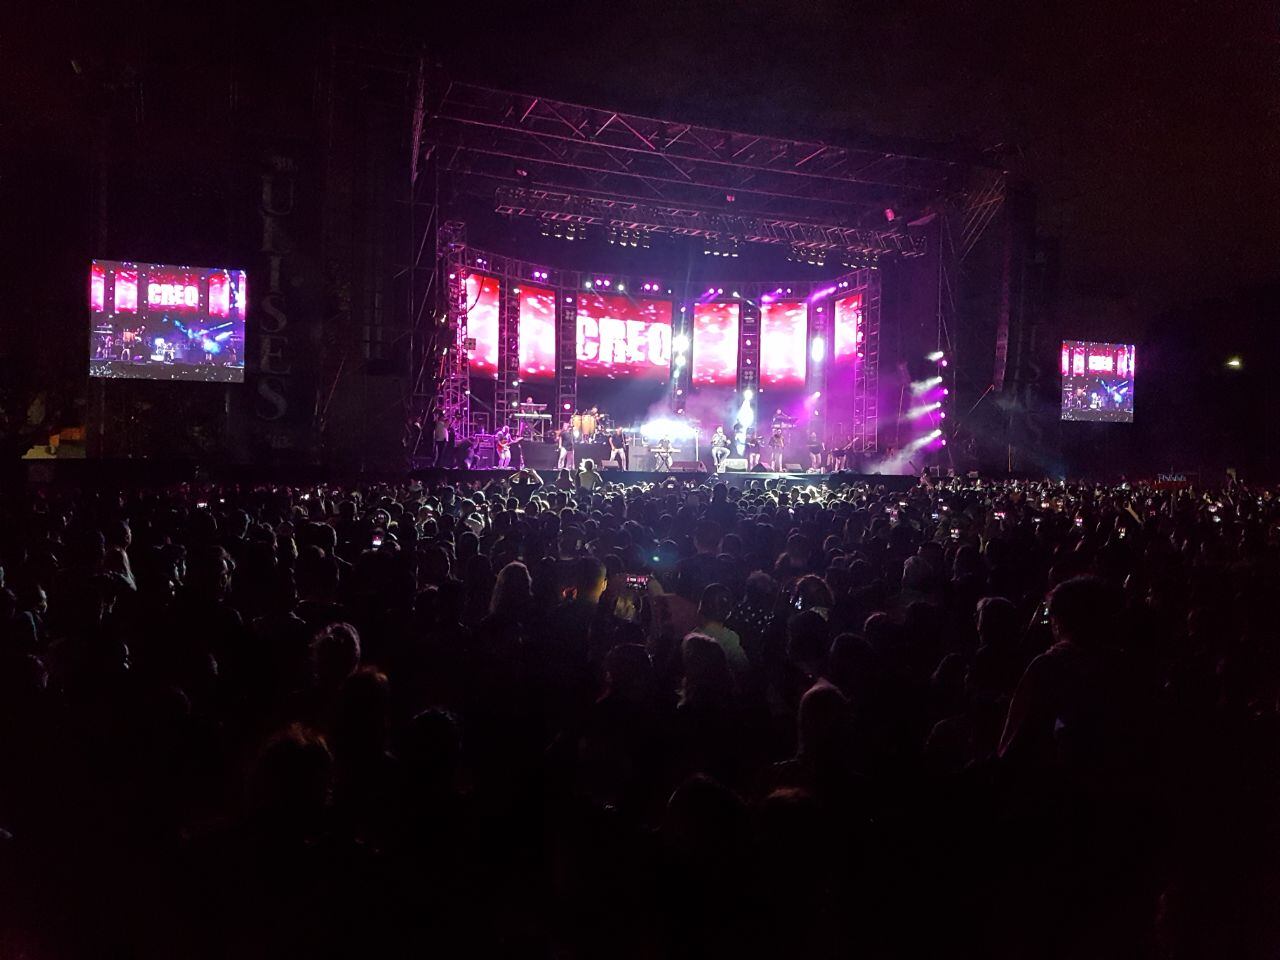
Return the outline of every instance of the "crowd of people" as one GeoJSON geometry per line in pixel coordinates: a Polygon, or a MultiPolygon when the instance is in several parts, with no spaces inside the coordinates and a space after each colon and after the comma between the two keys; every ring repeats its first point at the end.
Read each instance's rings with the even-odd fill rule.
{"type": "Polygon", "coordinates": [[[1280,677],[1274,608],[1280,582],[1280,496],[1239,485],[1210,490],[926,478],[902,492],[864,484],[632,485],[521,474],[487,482],[23,491],[0,498],[0,955],[11,957],[687,956],[1264,957],[1280,949],[1277,777],[1280,677]]]}

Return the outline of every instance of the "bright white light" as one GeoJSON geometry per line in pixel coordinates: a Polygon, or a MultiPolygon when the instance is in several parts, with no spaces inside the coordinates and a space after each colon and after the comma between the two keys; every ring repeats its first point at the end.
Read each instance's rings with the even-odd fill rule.
{"type": "Polygon", "coordinates": [[[744,390],[744,399],[750,400],[754,396],[754,392],[750,389],[744,390]]]}
{"type": "Polygon", "coordinates": [[[939,375],[922,381],[913,382],[910,387],[911,393],[917,396],[922,394],[941,384],[943,380],[939,375]]]}
{"type": "Polygon", "coordinates": [[[940,351],[935,351],[927,355],[926,359],[931,362],[937,362],[943,360],[945,355],[943,351],[939,350],[940,351]]]}
{"type": "Polygon", "coordinates": [[[672,344],[674,352],[678,354],[682,354],[688,351],[690,345],[690,341],[687,335],[682,333],[677,335],[673,338],[672,344]]]}
{"type": "Polygon", "coordinates": [[[642,437],[646,440],[660,440],[664,438],[672,440],[685,440],[692,439],[695,435],[695,429],[685,421],[669,418],[661,418],[649,421],[642,425],[641,431],[642,437]]]}
{"type": "Polygon", "coordinates": [[[914,419],[938,409],[941,405],[941,401],[929,403],[910,408],[906,415],[906,419],[914,419]]]}
{"type": "Polygon", "coordinates": [[[811,342],[810,354],[811,360],[815,363],[821,363],[825,356],[825,341],[818,337],[811,342]]]}
{"type": "Polygon", "coordinates": [[[750,428],[755,422],[755,416],[754,407],[750,395],[750,391],[748,391],[741,403],[736,416],[737,422],[741,424],[744,429],[750,428]]]}

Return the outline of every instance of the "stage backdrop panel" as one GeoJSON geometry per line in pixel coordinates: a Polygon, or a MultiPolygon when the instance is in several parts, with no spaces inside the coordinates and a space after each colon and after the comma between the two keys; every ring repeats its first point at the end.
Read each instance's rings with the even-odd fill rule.
{"type": "Polygon", "coordinates": [[[244,347],[247,295],[247,274],[241,269],[93,260],[89,272],[89,299],[91,312],[90,375],[96,377],[231,382],[244,381],[244,347]]]}
{"type": "Polygon", "coordinates": [[[740,306],[736,303],[699,303],[694,306],[692,353],[692,382],[694,386],[735,386],[737,381],[739,322],[740,306]]]}
{"type": "Polygon", "coordinates": [[[834,363],[837,368],[852,368],[862,347],[863,334],[862,325],[862,294],[858,292],[835,301],[834,324],[834,363]]]}
{"type": "Polygon", "coordinates": [[[762,384],[773,387],[788,388],[802,388],[805,384],[807,369],[807,304],[803,301],[778,301],[761,305],[760,372],[762,384]]]}
{"type": "Polygon", "coordinates": [[[601,378],[615,379],[638,378],[663,380],[668,377],[671,353],[672,329],[672,301],[643,298],[633,299],[623,295],[584,294],[579,296],[577,303],[577,372],[580,379],[601,378]]]}
{"type": "Polygon", "coordinates": [[[1132,422],[1134,418],[1134,381],[1136,349],[1134,345],[1075,341],[1063,341],[1061,353],[1062,392],[1061,419],[1071,421],[1132,422]]]}
{"type": "Polygon", "coordinates": [[[466,277],[467,317],[467,337],[475,339],[475,348],[470,351],[470,369],[473,374],[495,375],[498,369],[499,315],[499,278],[472,273],[466,277]]]}
{"type": "Polygon", "coordinates": [[[521,378],[528,381],[553,380],[555,376],[556,354],[556,333],[555,294],[553,290],[521,284],[519,295],[519,363],[521,378]]]}

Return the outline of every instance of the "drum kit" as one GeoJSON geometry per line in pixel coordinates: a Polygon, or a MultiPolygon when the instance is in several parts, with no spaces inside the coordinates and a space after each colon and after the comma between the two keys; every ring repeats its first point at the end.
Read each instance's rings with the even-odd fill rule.
{"type": "Polygon", "coordinates": [[[594,407],[587,411],[573,414],[569,421],[576,440],[592,440],[598,434],[603,435],[614,428],[609,414],[602,414],[594,407]]]}

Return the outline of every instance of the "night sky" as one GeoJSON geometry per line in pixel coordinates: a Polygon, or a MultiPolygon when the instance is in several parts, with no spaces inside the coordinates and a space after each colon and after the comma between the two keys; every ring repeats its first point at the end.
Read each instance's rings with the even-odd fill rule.
{"type": "Polygon", "coordinates": [[[1064,295],[1132,296],[1144,312],[1277,278],[1280,241],[1280,14],[1262,3],[942,3],[917,1],[855,4],[823,0],[770,3],[637,3],[614,15],[595,3],[550,4],[545,12],[456,23],[446,61],[469,78],[629,109],[786,135],[856,139],[860,133],[947,143],[964,155],[990,157],[1032,182],[1039,191],[1043,230],[1061,237],[1064,295]]]}
{"type": "MultiPolygon", "coordinates": [[[[1147,3],[895,2],[638,2],[616,5],[576,1],[533,4],[380,4],[340,7],[334,16],[401,38],[418,35],[455,76],[605,106],[777,134],[856,141],[860,135],[940,142],[964,156],[988,157],[1026,178],[1038,189],[1042,230],[1061,239],[1064,295],[1134,296],[1145,312],[1276,279],[1280,232],[1280,15],[1271,4],[1200,2],[1147,3]]],[[[8,150],[83,148],[68,123],[76,93],[69,58],[119,57],[201,61],[270,55],[276,45],[320,28],[316,21],[258,7],[220,8],[217,18],[192,6],[74,5],[31,12],[5,53],[12,82],[5,84],[8,150]]]]}

